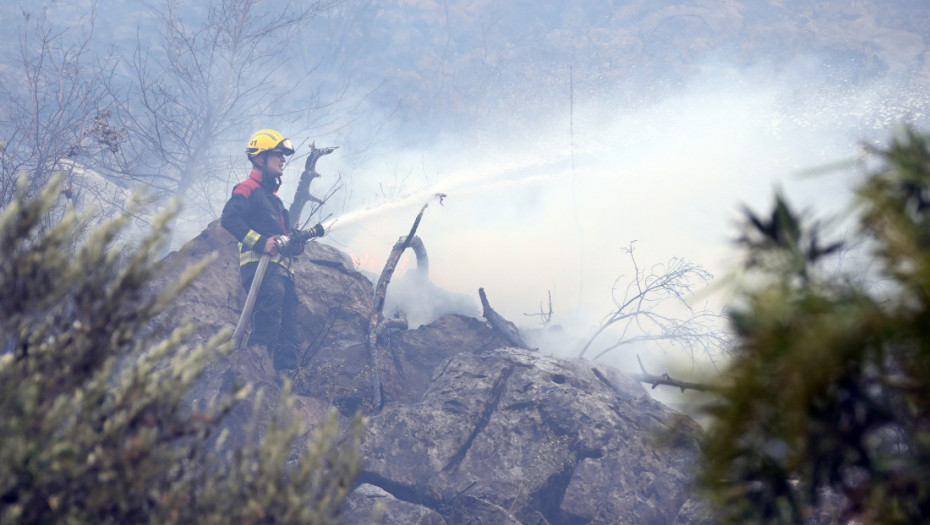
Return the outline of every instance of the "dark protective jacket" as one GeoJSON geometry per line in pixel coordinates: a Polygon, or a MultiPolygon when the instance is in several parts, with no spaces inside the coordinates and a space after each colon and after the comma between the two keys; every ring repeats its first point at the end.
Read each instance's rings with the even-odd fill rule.
{"type": "MultiPolygon", "coordinates": [[[[279,186],[279,179],[264,182],[261,171],[253,169],[248,178],[234,187],[232,195],[224,207],[221,217],[221,225],[239,241],[240,257],[240,266],[245,271],[247,265],[254,265],[261,259],[263,247],[268,238],[275,235],[292,235],[292,230],[288,211],[276,193],[279,186]]],[[[271,260],[290,271],[292,258],[279,252],[271,260]]]]}

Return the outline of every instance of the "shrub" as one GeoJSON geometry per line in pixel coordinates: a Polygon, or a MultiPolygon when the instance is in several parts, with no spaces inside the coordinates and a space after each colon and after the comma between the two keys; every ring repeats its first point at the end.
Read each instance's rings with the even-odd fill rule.
{"type": "Polygon", "coordinates": [[[357,471],[362,420],[353,421],[349,439],[344,439],[333,414],[301,453],[291,458],[291,446],[306,429],[292,418],[293,403],[286,388],[274,413],[259,426],[258,411],[253,409],[242,446],[230,447],[220,424],[237,403],[260,403],[261,395],[247,385],[212,401],[209,407],[192,408],[183,398],[208,362],[231,351],[228,330],[193,348],[184,342],[195,326],[186,321],[162,338],[147,329],[154,317],[166,309],[209,259],[187,270],[170,289],[157,291],[146,285],[161,268],[152,261],[164,237],[170,214],[161,217],[147,236],[131,246],[117,240],[130,217],[128,213],[105,222],[79,239],[80,215],[68,212],[59,224],[49,227],[42,224],[61,188],[55,180],[34,200],[17,199],[0,213],[0,375],[0,523],[334,523],[357,471]]]}
{"type": "Polygon", "coordinates": [[[848,272],[822,271],[820,261],[836,247],[821,245],[818,228],[807,226],[779,197],[770,221],[750,214],[742,244],[748,248],[747,266],[753,274],[730,316],[737,336],[735,355],[719,382],[721,396],[708,407],[714,419],[708,430],[701,481],[715,505],[721,523],[802,523],[806,522],[919,523],[930,517],[930,356],[930,152],[926,137],[908,128],[886,148],[875,151],[880,162],[858,189],[855,216],[859,225],[849,242],[867,252],[863,262],[848,272]]]}

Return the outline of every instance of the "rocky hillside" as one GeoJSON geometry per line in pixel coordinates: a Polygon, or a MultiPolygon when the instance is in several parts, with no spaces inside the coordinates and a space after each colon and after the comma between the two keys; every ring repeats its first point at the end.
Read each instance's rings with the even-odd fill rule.
{"type": "MultiPolygon", "coordinates": [[[[592,362],[559,360],[532,350],[511,347],[504,334],[482,319],[451,314],[411,331],[399,326],[379,338],[378,372],[382,381],[383,407],[373,407],[372,380],[366,333],[373,300],[373,284],[355,269],[345,255],[323,243],[310,243],[297,265],[296,280],[303,307],[298,316],[305,347],[295,389],[300,396],[296,414],[313,426],[334,406],[346,417],[360,410],[369,416],[362,472],[345,508],[350,523],[367,523],[372,512],[380,508],[379,524],[429,523],[548,524],[603,523],[672,524],[689,498],[700,432],[695,422],[650,398],[643,386],[623,374],[592,362]]],[[[215,222],[168,260],[175,271],[214,251],[219,255],[181,299],[172,315],[160,320],[164,327],[187,315],[202,323],[198,338],[235,325],[245,296],[238,278],[236,242],[215,222]]],[[[264,388],[268,404],[274,404],[279,394],[268,358],[239,351],[227,359],[218,358],[208,369],[191,400],[202,403],[232,383],[250,379],[264,388]]],[[[227,423],[235,438],[239,423],[234,416],[227,423]]]]}

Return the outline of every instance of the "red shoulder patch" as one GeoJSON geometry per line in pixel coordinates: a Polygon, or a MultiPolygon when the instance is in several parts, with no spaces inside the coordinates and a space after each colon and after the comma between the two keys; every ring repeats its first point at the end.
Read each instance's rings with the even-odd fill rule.
{"type": "Polygon", "coordinates": [[[250,196],[251,192],[260,186],[259,182],[251,178],[249,178],[235,186],[233,191],[233,195],[241,195],[247,198],[250,196]]]}

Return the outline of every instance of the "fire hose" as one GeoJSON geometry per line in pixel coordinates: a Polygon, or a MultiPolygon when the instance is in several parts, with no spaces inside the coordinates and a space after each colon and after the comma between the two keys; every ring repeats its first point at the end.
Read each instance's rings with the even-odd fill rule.
{"type": "MultiPolygon", "coordinates": [[[[251,315],[269,263],[271,258],[271,254],[263,254],[260,260],[248,292],[247,297],[232,337],[235,348],[240,348],[242,339],[251,319],[251,315]]],[[[321,237],[324,233],[323,227],[319,224],[307,230],[296,231],[293,239],[281,234],[275,238],[275,242],[280,252],[286,252],[292,243],[302,245],[312,238],[321,237]]]]}
{"type": "MultiPolygon", "coordinates": [[[[271,254],[263,254],[259,262],[254,276],[242,311],[236,327],[233,334],[232,340],[236,348],[241,347],[241,340],[251,319],[251,314],[265,274],[271,258],[271,254]]],[[[281,235],[275,238],[275,242],[279,250],[283,252],[288,249],[290,238],[286,236],[281,235]]],[[[299,241],[304,243],[309,236],[305,234],[299,241]]]]}
{"type": "Polygon", "coordinates": [[[270,254],[264,254],[260,260],[250,287],[245,304],[242,311],[233,335],[233,342],[236,348],[241,347],[241,340],[248,325],[251,318],[251,314],[265,273],[271,258],[270,254]]]}

